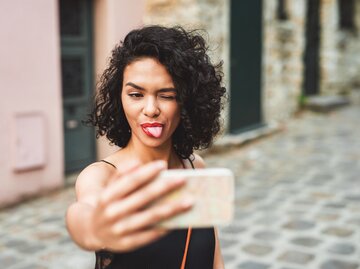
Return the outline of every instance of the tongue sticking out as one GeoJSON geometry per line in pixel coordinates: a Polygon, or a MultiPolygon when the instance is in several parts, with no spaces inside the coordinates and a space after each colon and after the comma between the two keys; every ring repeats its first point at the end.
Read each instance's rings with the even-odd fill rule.
{"type": "Polygon", "coordinates": [[[159,138],[161,135],[162,131],[162,127],[148,127],[146,128],[145,128],[148,133],[152,136],[156,138],[159,138]]]}

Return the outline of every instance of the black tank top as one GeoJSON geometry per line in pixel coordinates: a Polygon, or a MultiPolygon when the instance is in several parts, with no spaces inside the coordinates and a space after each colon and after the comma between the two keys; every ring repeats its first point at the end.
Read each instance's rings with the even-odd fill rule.
{"type": "MultiPolygon", "coordinates": [[[[187,233],[188,229],[177,229],[179,230],[174,230],[160,239],[136,250],[128,252],[120,253],[105,251],[100,251],[96,252],[96,262],[95,269],[180,269],[186,243],[187,233]]],[[[203,228],[201,229],[192,229],[185,267],[187,269],[212,269],[213,265],[215,246],[215,237],[214,228],[203,228]]],[[[116,168],[116,166],[106,161],[102,160],[103,161],[116,168]]],[[[194,169],[193,163],[189,160],[193,169],[194,169]]]]}

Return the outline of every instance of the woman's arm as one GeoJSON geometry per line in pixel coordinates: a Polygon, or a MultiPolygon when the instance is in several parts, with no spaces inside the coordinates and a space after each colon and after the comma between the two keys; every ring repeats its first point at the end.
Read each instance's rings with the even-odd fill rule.
{"type": "Polygon", "coordinates": [[[215,227],[215,245],[214,260],[213,269],[224,269],[224,263],[223,258],[221,252],[220,244],[219,242],[217,229],[215,227]]]}
{"type": "Polygon", "coordinates": [[[130,167],[124,164],[128,169],[121,174],[111,173],[99,164],[91,165],[82,172],[77,179],[76,188],[77,201],[69,207],[66,217],[68,231],[75,242],[81,247],[88,250],[98,250],[104,248],[115,251],[129,251],[147,244],[166,234],[164,230],[160,230],[152,227],[156,223],[190,209],[192,205],[181,203],[177,203],[155,206],[146,208],[147,205],[166,193],[178,188],[184,184],[184,180],[168,181],[153,180],[166,166],[164,162],[157,161],[142,166],[130,167]]]}
{"type": "Polygon", "coordinates": [[[96,250],[102,247],[96,239],[92,230],[93,227],[92,222],[94,211],[98,203],[99,195],[104,189],[107,179],[114,176],[115,170],[105,169],[103,164],[99,163],[94,163],[83,170],[79,175],[76,181],[75,187],[76,195],[76,202],[70,205],[66,214],[66,222],[68,231],[73,240],[81,247],[87,250],[96,250]]]}

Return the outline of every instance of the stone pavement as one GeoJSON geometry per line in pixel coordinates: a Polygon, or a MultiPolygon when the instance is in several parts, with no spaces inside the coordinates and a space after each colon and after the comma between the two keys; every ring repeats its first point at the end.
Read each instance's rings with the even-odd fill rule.
{"type": "MultiPolygon", "coordinates": [[[[302,268],[337,269],[360,269],[360,107],[352,106],[325,115],[306,112],[289,123],[284,131],[272,136],[233,150],[207,156],[206,161],[210,167],[227,167],[232,169],[236,175],[236,218],[232,225],[220,229],[220,240],[227,269],[298,269],[302,268]]],[[[94,259],[93,254],[82,251],[74,245],[68,237],[64,223],[64,213],[69,203],[74,199],[73,190],[70,188],[0,212],[0,268],[17,269],[38,269],[43,268],[60,269],[88,269],[93,268],[94,259]]]]}

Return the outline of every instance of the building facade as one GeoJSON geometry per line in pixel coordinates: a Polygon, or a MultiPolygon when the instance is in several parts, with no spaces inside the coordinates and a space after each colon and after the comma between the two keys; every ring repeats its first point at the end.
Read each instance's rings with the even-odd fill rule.
{"type": "Polygon", "coordinates": [[[0,103],[0,147],[1,151],[0,158],[0,208],[22,200],[27,197],[62,187],[65,182],[65,174],[79,169],[90,162],[103,157],[113,150],[106,141],[96,141],[93,130],[82,125],[81,121],[88,110],[87,104],[94,91],[97,78],[105,68],[108,57],[114,45],[120,41],[128,31],[142,25],[144,2],[140,0],[31,0],[27,1],[16,0],[12,1],[0,1],[0,33],[2,41],[0,47],[0,77],[2,97],[0,103]]]}
{"type": "Polygon", "coordinates": [[[248,1],[226,0],[146,0],[145,23],[157,23],[169,25],[180,24],[190,28],[206,29],[214,51],[214,62],[223,59],[225,63],[224,68],[231,100],[225,116],[227,120],[227,131],[236,132],[266,123],[289,119],[298,108],[304,96],[318,94],[347,94],[355,87],[359,89],[360,57],[356,57],[360,52],[360,2],[355,0],[260,0],[248,1]],[[240,126],[231,122],[243,122],[240,126]]]}
{"type": "Polygon", "coordinates": [[[0,177],[2,181],[0,192],[0,206],[10,204],[29,196],[63,186],[66,173],[77,171],[89,163],[104,157],[117,148],[108,145],[106,139],[95,140],[94,130],[81,124],[94,91],[97,79],[105,67],[111,49],[129,30],[144,24],[181,25],[188,29],[205,29],[203,33],[210,45],[210,52],[213,62],[224,61],[225,83],[230,97],[224,113],[226,133],[238,133],[257,128],[274,121],[287,121],[296,112],[305,96],[312,95],[349,94],[353,89],[360,88],[360,34],[360,0],[253,0],[249,1],[225,0],[28,0],[0,1],[0,33],[3,40],[0,49],[0,78],[2,95],[0,109],[1,130],[0,135],[0,177]]]}

